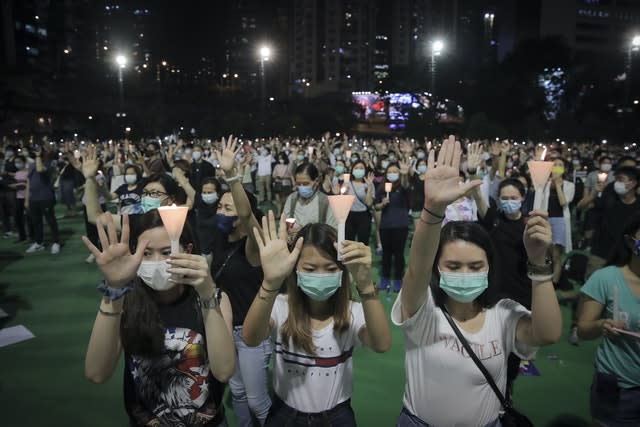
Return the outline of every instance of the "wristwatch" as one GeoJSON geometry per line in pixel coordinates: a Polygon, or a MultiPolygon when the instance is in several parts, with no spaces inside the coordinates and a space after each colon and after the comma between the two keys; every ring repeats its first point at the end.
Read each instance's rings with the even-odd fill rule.
{"type": "Polygon", "coordinates": [[[201,308],[212,309],[214,309],[220,306],[221,296],[222,296],[220,288],[216,288],[211,298],[202,300],[200,306],[201,304],[201,308]]]}
{"type": "Polygon", "coordinates": [[[529,275],[546,275],[553,274],[553,263],[551,257],[546,256],[544,265],[535,265],[527,261],[527,271],[529,275]]]}

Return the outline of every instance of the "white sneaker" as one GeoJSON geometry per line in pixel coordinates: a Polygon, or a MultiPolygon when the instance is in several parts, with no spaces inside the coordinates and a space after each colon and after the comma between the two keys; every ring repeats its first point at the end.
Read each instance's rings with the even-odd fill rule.
{"type": "Polygon", "coordinates": [[[569,343],[575,346],[579,345],[580,340],[577,333],[577,326],[573,326],[570,330],[570,332],[568,338],[569,343]]]}
{"type": "Polygon", "coordinates": [[[60,251],[60,244],[56,243],[53,243],[51,247],[51,254],[58,254],[60,251]]]}
{"type": "Polygon", "coordinates": [[[85,263],[90,264],[94,262],[95,260],[95,256],[92,254],[91,254],[85,259],[85,263]]]}
{"type": "Polygon", "coordinates": [[[24,252],[29,253],[33,253],[44,250],[45,248],[45,246],[37,243],[34,243],[24,252]]]}

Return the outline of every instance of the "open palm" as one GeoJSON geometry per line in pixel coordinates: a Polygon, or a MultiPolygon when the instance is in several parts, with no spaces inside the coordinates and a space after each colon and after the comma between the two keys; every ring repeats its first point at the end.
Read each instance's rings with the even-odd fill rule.
{"type": "Polygon", "coordinates": [[[216,154],[219,161],[220,166],[226,174],[232,173],[234,168],[236,164],[236,155],[240,152],[240,147],[237,147],[237,137],[234,141],[233,135],[230,135],[228,140],[222,139],[221,151],[216,151],[216,154]]]}
{"type": "Polygon", "coordinates": [[[284,216],[281,217],[279,234],[276,230],[275,218],[273,212],[269,211],[268,218],[262,217],[262,235],[256,227],[253,231],[259,248],[262,268],[264,275],[264,280],[273,289],[279,289],[282,283],[291,273],[295,267],[299,255],[302,247],[302,238],[297,241],[294,248],[290,253],[287,243],[288,239],[287,234],[287,227],[285,221],[284,216]]]}
{"type": "Polygon", "coordinates": [[[139,242],[135,253],[131,254],[129,247],[129,225],[128,216],[124,214],[122,233],[120,241],[118,241],[114,222],[111,215],[107,213],[107,231],[105,234],[104,225],[100,220],[95,221],[102,248],[101,252],[85,235],[81,238],[91,253],[95,256],[97,265],[103,274],[110,287],[117,288],[122,287],[136,277],[137,271],[142,259],[147,242],[139,242]]]}
{"type": "Polygon", "coordinates": [[[97,151],[95,146],[91,144],[87,149],[83,157],[82,168],[82,172],[85,178],[92,178],[96,176],[99,167],[100,161],[96,153],[97,151]]]}
{"type": "Polygon", "coordinates": [[[471,181],[463,185],[459,185],[459,170],[461,151],[460,143],[455,140],[454,136],[450,136],[443,144],[438,156],[438,161],[436,166],[434,151],[430,151],[428,161],[428,168],[424,181],[425,205],[431,210],[440,212],[444,212],[446,206],[468,193],[477,186],[481,184],[480,180],[471,181]]]}

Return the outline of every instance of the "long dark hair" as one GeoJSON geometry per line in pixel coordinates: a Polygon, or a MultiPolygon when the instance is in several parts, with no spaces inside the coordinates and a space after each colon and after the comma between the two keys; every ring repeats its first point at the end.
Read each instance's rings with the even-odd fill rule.
{"type": "Polygon", "coordinates": [[[440,277],[438,265],[444,246],[449,243],[459,240],[471,243],[483,249],[487,257],[489,268],[488,277],[489,287],[475,300],[482,308],[490,308],[498,301],[497,293],[498,282],[497,267],[494,261],[494,249],[487,231],[480,225],[474,222],[462,221],[454,221],[448,223],[442,228],[440,242],[432,269],[432,279],[430,284],[434,300],[437,306],[441,307],[446,303],[447,295],[439,286],[440,277]]]}
{"type": "MultiPolygon", "coordinates": [[[[161,355],[164,350],[164,341],[165,329],[160,317],[153,290],[138,277],[135,277],[133,289],[126,297],[124,304],[124,311],[120,327],[120,333],[123,349],[129,353],[147,357],[153,357],[161,355]]],[[[162,220],[156,208],[141,216],[137,234],[132,237],[131,251],[135,250],[139,236],[145,231],[163,226],[162,220]]],[[[180,245],[185,248],[190,244],[194,246],[193,253],[198,253],[191,229],[187,221],[180,237],[180,245]]]]}
{"type": "MultiPolygon", "coordinates": [[[[348,272],[343,264],[337,260],[337,251],[334,245],[337,240],[337,234],[335,229],[327,224],[317,223],[312,223],[304,226],[297,234],[295,239],[304,238],[303,248],[307,246],[313,246],[333,260],[343,272],[342,279],[342,286],[327,300],[332,307],[332,313],[334,321],[334,331],[339,332],[348,328],[351,320],[350,304],[351,296],[351,286],[348,272]]],[[[309,299],[297,285],[297,275],[295,269],[287,280],[287,287],[289,314],[283,325],[281,331],[284,345],[287,346],[290,338],[295,346],[304,350],[307,354],[315,355],[316,351],[313,341],[313,334],[309,312],[309,299]]],[[[291,243],[295,247],[295,242],[291,243]]]]}
{"type": "Polygon", "coordinates": [[[633,249],[627,245],[627,236],[635,238],[635,235],[640,228],[640,212],[637,212],[630,217],[629,217],[624,226],[623,231],[620,236],[615,236],[616,240],[616,244],[612,253],[606,265],[614,265],[620,267],[628,264],[631,260],[633,249]]]}

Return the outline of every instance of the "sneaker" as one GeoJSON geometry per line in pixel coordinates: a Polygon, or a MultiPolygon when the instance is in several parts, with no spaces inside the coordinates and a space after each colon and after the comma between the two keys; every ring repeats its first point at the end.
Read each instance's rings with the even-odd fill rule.
{"type": "Polygon", "coordinates": [[[58,254],[60,251],[60,244],[58,243],[53,243],[51,247],[51,254],[58,254]]]}
{"type": "Polygon", "coordinates": [[[398,293],[399,293],[402,287],[402,280],[400,279],[395,279],[397,280],[393,280],[393,292],[398,293]]]}
{"type": "Polygon", "coordinates": [[[568,340],[571,345],[578,346],[580,341],[580,340],[577,333],[577,326],[572,326],[569,333],[568,340]]]}
{"type": "Polygon", "coordinates": [[[5,232],[3,236],[6,240],[7,239],[14,237],[17,237],[18,235],[17,233],[9,231],[10,232],[5,232]]]}
{"type": "Polygon", "coordinates": [[[94,262],[95,260],[95,256],[92,254],[91,254],[85,259],[85,263],[90,264],[94,262]]]}
{"type": "Polygon", "coordinates": [[[34,243],[24,252],[29,253],[33,253],[44,250],[45,248],[45,246],[41,244],[35,243],[34,243]]]}
{"type": "Polygon", "coordinates": [[[380,290],[388,290],[390,287],[391,283],[389,279],[387,278],[381,278],[380,282],[377,287],[380,290]]]}

